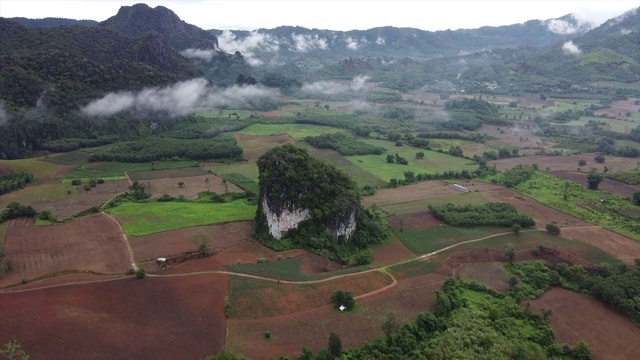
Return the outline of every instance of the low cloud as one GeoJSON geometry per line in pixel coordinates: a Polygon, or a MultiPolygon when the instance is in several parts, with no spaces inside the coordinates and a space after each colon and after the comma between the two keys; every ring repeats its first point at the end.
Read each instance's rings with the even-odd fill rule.
{"type": "Polygon", "coordinates": [[[376,40],[376,44],[379,45],[385,45],[386,42],[384,38],[380,36],[378,36],[376,40]]]}
{"type": "Polygon", "coordinates": [[[560,19],[552,19],[547,22],[547,29],[552,32],[558,34],[566,35],[575,33],[579,29],[574,25],[567,21],[560,19]]]}
{"type": "Polygon", "coordinates": [[[620,30],[621,34],[623,35],[627,35],[633,32],[631,31],[633,30],[625,29],[624,28],[620,30]]]}
{"type": "Polygon", "coordinates": [[[359,46],[359,44],[357,40],[350,37],[348,37],[345,39],[346,47],[349,49],[353,50],[357,50],[359,46]]]}
{"type": "Polygon", "coordinates": [[[353,100],[349,102],[349,106],[355,113],[368,114],[376,113],[377,112],[377,108],[371,104],[365,101],[361,100],[353,100]]]}
{"type": "Polygon", "coordinates": [[[209,86],[207,80],[201,78],[197,78],[162,88],[148,88],[138,92],[124,92],[110,93],[103,97],[93,101],[81,109],[82,113],[89,116],[108,116],[127,111],[164,111],[176,116],[184,115],[193,112],[196,108],[205,107],[213,108],[226,107],[245,107],[255,102],[266,99],[272,98],[278,94],[271,89],[258,86],[254,86],[219,88],[209,86]]]}
{"type": "Polygon", "coordinates": [[[4,101],[0,101],[0,126],[4,125],[8,122],[9,118],[9,115],[6,110],[4,101]]]}
{"type": "Polygon", "coordinates": [[[581,49],[571,41],[567,41],[562,45],[562,49],[565,54],[568,55],[578,55],[582,53],[581,49]]]}
{"type": "Polygon", "coordinates": [[[316,34],[312,35],[302,34],[298,34],[292,33],[291,37],[294,42],[294,46],[296,51],[301,52],[306,52],[314,50],[326,50],[328,47],[328,43],[326,39],[320,37],[316,34]]]}
{"type": "Polygon", "coordinates": [[[230,30],[224,30],[220,36],[218,36],[218,43],[220,50],[229,53],[234,53],[238,51],[243,54],[246,62],[253,66],[258,66],[264,64],[264,61],[257,57],[256,52],[263,53],[277,53],[279,50],[279,41],[271,35],[260,33],[256,31],[251,31],[247,37],[240,39],[230,30]]]}
{"type": "Polygon", "coordinates": [[[342,93],[350,91],[359,91],[363,88],[365,84],[370,78],[369,76],[363,76],[359,75],[352,79],[351,83],[332,81],[319,81],[308,84],[304,84],[301,90],[307,93],[332,94],[342,93]]]}
{"type": "Polygon", "coordinates": [[[214,50],[207,50],[192,48],[184,50],[179,53],[186,58],[191,59],[201,60],[206,62],[210,62],[215,52],[214,50]]]}

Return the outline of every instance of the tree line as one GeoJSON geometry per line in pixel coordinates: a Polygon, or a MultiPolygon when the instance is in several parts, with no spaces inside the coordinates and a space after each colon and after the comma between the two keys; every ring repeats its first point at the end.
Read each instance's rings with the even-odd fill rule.
{"type": "Polygon", "coordinates": [[[11,173],[6,175],[0,176],[0,195],[5,194],[14,190],[22,188],[32,181],[33,181],[34,177],[32,174],[24,172],[17,172],[15,173],[11,173]]]}
{"type": "Polygon", "coordinates": [[[354,136],[343,133],[330,133],[317,136],[310,136],[305,139],[312,146],[319,149],[332,149],[344,156],[359,155],[380,155],[386,152],[384,148],[365,143],[357,140],[354,136]]]}
{"type": "Polygon", "coordinates": [[[525,214],[519,213],[513,205],[506,203],[491,203],[480,205],[455,205],[450,203],[443,205],[429,205],[428,208],[436,218],[452,226],[461,226],[465,227],[482,226],[499,226],[510,227],[514,224],[518,224],[523,228],[527,228],[535,226],[535,222],[532,218],[525,214]]]}

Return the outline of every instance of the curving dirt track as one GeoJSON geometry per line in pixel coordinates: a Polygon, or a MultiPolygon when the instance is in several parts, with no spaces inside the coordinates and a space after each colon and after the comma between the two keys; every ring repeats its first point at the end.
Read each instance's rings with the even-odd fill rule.
{"type": "Polygon", "coordinates": [[[630,320],[619,314],[594,298],[586,295],[559,288],[552,288],[541,297],[531,302],[532,310],[550,309],[554,312],[549,319],[551,325],[559,341],[573,345],[582,340],[588,342],[592,349],[594,360],[635,359],[640,359],[640,328],[630,320]]]}

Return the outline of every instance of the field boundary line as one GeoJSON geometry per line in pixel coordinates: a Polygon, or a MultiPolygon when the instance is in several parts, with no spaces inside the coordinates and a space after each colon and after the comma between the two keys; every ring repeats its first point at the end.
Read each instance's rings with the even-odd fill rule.
{"type": "Polygon", "coordinates": [[[126,247],[128,252],[131,265],[134,271],[138,270],[137,264],[136,266],[135,261],[133,254],[132,249],[128,240],[128,238],[119,222],[112,216],[109,214],[101,210],[101,213],[106,216],[112,221],[116,224],[122,236],[123,241],[126,247]]]}

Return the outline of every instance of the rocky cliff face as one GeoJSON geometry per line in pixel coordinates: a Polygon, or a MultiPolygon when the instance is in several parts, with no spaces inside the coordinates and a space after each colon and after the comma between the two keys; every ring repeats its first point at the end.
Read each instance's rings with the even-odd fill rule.
{"type": "Polygon", "coordinates": [[[261,209],[266,220],[270,234],[279,241],[287,231],[297,228],[299,223],[311,218],[311,212],[307,209],[302,209],[304,208],[290,210],[286,209],[278,213],[269,207],[268,199],[263,198],[261,204],[262,205],[261,209]]]}

